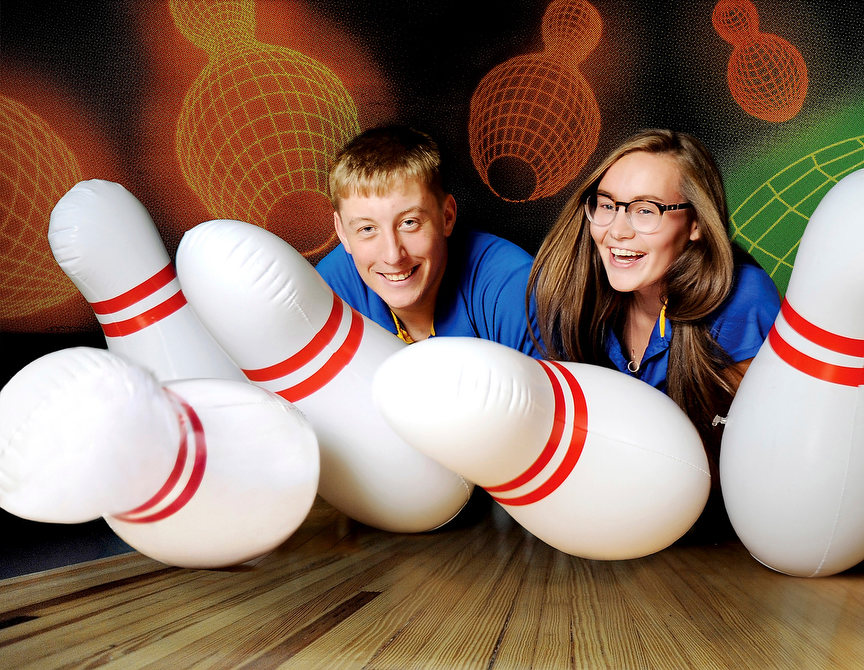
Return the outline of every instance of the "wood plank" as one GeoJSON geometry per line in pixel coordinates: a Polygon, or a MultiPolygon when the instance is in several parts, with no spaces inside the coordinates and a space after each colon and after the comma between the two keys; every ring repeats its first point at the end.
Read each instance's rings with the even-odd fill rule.
{"type": "Polygon", "coordinates": [[[473,519],[432,532],[413,535],[381,532],[351,521],[319,499],[304,524],[281,548],[249,564],[226,570],[175,569],[134,553],[0,581],[0,655],[4,666],[20,668],[66,667],[384,669],[663,668],[858,668],[864,664],[864,584],[860,567],[832,577],[813,579],[785,577],[756,563],[737,540],[713,544],[677,544],[657,554],[632,561],[592,561],[565,555],[532,537],[495,505],[473,519]]]}

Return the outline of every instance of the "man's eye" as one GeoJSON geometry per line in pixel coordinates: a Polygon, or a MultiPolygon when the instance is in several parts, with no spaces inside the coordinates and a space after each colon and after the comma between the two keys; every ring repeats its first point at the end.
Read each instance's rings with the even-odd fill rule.
{"type": "Polygon", "coordinates": [[[405,228],[415,228],[420,225],[419,221],[415,219],[407,219],[402,222],[402,226],[405,228]]]}

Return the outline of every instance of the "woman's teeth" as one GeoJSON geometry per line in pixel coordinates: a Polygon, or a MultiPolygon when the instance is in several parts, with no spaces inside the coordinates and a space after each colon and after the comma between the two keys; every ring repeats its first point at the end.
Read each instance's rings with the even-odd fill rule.
{"type": "Polygon", "coordinates": [[[626,261],[636,260],[645,255],[644,252],[640,252],[626,249],[614,248],[610,248],[610,251],[615,258],[619,260],[626,261]]]}

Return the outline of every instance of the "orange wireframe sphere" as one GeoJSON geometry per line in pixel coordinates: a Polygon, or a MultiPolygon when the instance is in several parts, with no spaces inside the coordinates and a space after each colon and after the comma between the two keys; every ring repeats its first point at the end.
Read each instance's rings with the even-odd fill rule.
{"type": "Polygon", "coordinates": [[[599,42],[603,24],[596,9],[584,0],[553,0],[544,14],[542,29],[546,48],[543,52],[518,56],[496,66],[483,78],[472,95],[468,128],[472,160],[482,179],[496,195],[507,201],[520,202],[555,195],[579,174],[596,147],[601,123],[599,108],[593,92],[577,66],[599,42]]]}
{"type": "Polygon", "coordinates": [[[210,53],[214,53],[233,41],[239,39],[255,40],[256,18],[254,0],[223,0],[216,2],[212,0],[170,0],[169,7],[176,26],[189,41],[210,53]]]}
{"type": "Polygon", "coordinates": [[[13,325],[20,319],[60,304],[79,293],[58,266],[49,247],[46,233],[51,211],[65,192],[81,179],[81,170],[77,160],[64,142],[43,119],[13,99],[0,95],[0,179],[5,184],[0,202],[0,326],[13,325]]]}
{"type": "Polygon", "coordinates": [[[186,94],[178,121],[175,139],[178,158],[185,179],[214,218],[236,219],[262,226],[283,237],[313,262],[331,248],[335,240],[328,194],[328,167],[337,150],[360,131],[356,106],[339,78],[321,62],[292,49],[261,43],[254,38],[254,8],[249,1],[214,4],[172,2],[172,11],[185,36],[208,49],[210,60],[186,94]],[[209,39],[213,33],[220,35],[220,42],[209,39]]]}
{"type": "Polygon", "coordinates": [[[581,74],[542,54],[530,54],[511,59],[493,68],[479,84],[471,99],[469,127],[472,160],[485,183],[502,199],[512,201],[532,200],[556,194],[579,173],[596,146],[600,127],[599,110],[593,93],[581,74]],[[508,183],[507,174],[502,174],[498,184],[490,179],[490,173],[495,174],[496,162],[510,163],[510,174],[515,177],[533,176],[533,182],[520,193],[507,192],[519,185],[508,183]],[[519,175],[514,173],[520,166],[524,168],[519,175]]]}
{"type": "Polygon", "coordinates": [[[574,67],[583,61],[596,48],[602,33],[602,20],[598,11],[589,3],[583,0],[553,0],[548,6],[542,19],[542,34],[546,53],[568,61],[574,67]]]}
{"type": "Polygon", "coordinates": [[[733,44],[744,42],[754,39],[759,33],[759,18],[757,9],[750,0],[721,0],[716,4],[712,14],[712,22],[715,29],[724,40],[733,44]]]}
{"type": "Polygon", "coordinates": [[[734,46],[727,68],[727,76],[731,94],[742,109],[753,116],[766,121],[781,122],[793,118],[802,109],[808,86],[808,77],[806,64],[800,52],[788,41],[778,36],[758,31],[759,21],[755,6],[748,0],[722,0],[715,7],[712,17],[712,21],[719,35],[734,46]]]}

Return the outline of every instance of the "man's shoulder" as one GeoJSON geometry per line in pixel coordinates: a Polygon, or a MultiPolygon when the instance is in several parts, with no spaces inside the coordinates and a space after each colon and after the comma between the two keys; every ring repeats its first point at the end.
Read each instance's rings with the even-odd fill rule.
{"type": "Polygon", "coordinates": [[[323,258],[318,262],[315,268],[328,285],[342,298],[348,301],[355,309],[360,309],[362,300],[369,300],[368,293],[368,288],[362,280],[350,255],[340,243],[323,258]]]}
{"type": "Polygon", "coordinates": [[[503,264],[510,266],[530,265],[533,260],[529,253],[516,244],[497,235],[485,231],[474,229],[470,229],[464,233],[464,239],[462,243],[465,247],[465,256],[471,263],[488,262],[494,258],[496,266],[503,264]]]}
{"type": "Polygon", "coordinates": [[[331,272],[336,272],[346,267],[353,267],[353,263],[349,255],[342,244],[340,243],[318,262],[315,267],[322,276],[326,273],[331,272]]]}

